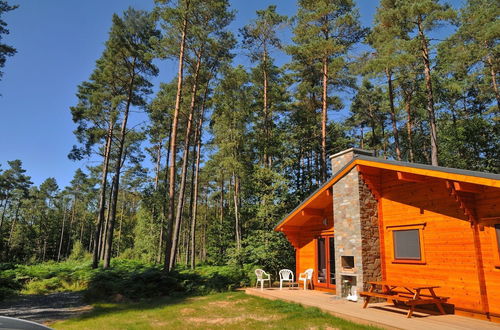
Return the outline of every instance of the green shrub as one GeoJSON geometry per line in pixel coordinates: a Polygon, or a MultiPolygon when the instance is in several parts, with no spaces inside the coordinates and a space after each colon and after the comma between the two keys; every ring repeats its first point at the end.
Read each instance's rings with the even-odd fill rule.
{"type": "Polygon", "coordinates": [[[6,270],[0,271],[0,287],[3,291],[0,295],[0,300],[9,295],[19,291],[25,294],[44,294],[53,292],[72,291],[76,291],[86,289],[88,283],[95,271],[91,269],[89,262],[75,261],[60,262],[62,263],[49,262],[33,265],[17,265],[6,270]]]}
{"type": "MultiPolygon", "coordinates": [[[[16,277],[15,270],[7,268],[7,270],[0,271],[0,300],[2,300],[9,296],[14,294],[21,289],[22,285],[20,281],[16,277]]],[[[4,268],[6,267],[1,267],[4,268]]]]}
{"type": "Polygon", "coordinates": [[[114,259],[110,269],[103,270],[101,269],[97,271],[89,282],[86,294],[86,299],[94,301],[115,299],[117,295],[132,299],[167,295],[174,291],[183,291],[176,278],[162,271],[160,266],[151,265],[132,260],[114,259]]]}
{"type": "Polygon", "coordinates": [[[70,257],[69,255],[68,260],[79,261],[86,260],[90,260],[91,256],[91,254],[87,252],[83,245],[80,241],[76,241],[73,246],[71,252],[70,257]]]}
{"type": "Polygon", "coordinates": [[[147,298],[168,295],[178,292],[186,294],[201,294],[228,291],[240,287],[254,284],[254,265],[201,266],[193,270],[182,267],[168,273],[164,272],[162,266],[129,259],[119,259],[113,259],[109,269],[92,269],[90,261],[69,260],[61,263],[49,262],[33,265],[1,266],[6,270],[0,271],[0,299],[17,291],[26,294],[45,294],[54,292],[86,290],[85,297],[90,301],[101,301],[121,299],[134,299],[147,298]]]}

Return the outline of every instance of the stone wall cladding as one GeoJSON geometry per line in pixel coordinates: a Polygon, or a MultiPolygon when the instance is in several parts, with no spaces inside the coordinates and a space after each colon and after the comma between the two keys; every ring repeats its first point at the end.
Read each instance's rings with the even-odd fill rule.
{"type": "Polygon", "coordinates": [[[362,272],[363,268],[362,260],[362,240],[360,210],[359,181],[359,176],[357,170],[353,169],[333,186],[334,221],[335,241],[335,257],[336,271],[337,295],[340,296],[342,292],[342,275],[352,275],[349,273],[343,273],[341,266],[341,256],[354,256],[355,268],[352,274],[357,276],[357,286],[356,288],[358,292],[362,291],[363,276],[362,272]]]}
{"type": "Polygon", "coordinates": [[[341,169],[351,160],[352,160],[354,156],[352,152],[350,152],[331,159],[332,174],[334,175],[341,169]]]}
{"type": "MultiPolygon", "coordinates": [[[[378,203],[361,177],[356,168],[354,168],[332,186],[335,248],[336,282],[337,297],[342,295],[342,276],[355,276],[357,284],[354,288],[358,293],[368,289],[364,283],[368,281],[381,280],[380,247],[380,242],[378,224],[378,203]],[[353,256],[355,265],[352,272],[347,271],[343,272],[341,266],[341,256],[353,256]]],[[[334,155],[330,158],[333,175],[340,170],[358,154],[373,155],[371,151],[352,148],[334,155]]]]}
{"type": "Polygon", "coordinates": [[[335,252],[337,295],[342,296],[342,275],[355,275],[357,283],[356,288],[358,293],[369,289],[366,282],[381,280],[380,245],[378,222],[378,203],[356,169],[353,169],[336,183],[332,190],[333,194],[335,243],[335,252]],[[341,256],[354,256],[355,268],[353,273],[342,272],[341,261],[341,256]]]}
{"type": "MultiPolygon", "coordinates": [[[[360,212],[362,258],[363,270],[363,276],[364,282],[373,281],[382,281],[380,247],[379,225],[378,210],[378,203],[366,184],[360,176],[359,181],[359,190],[360,212]]],[[[363,289],[368,290],[369,285],[365,284],[363,289]]]]}

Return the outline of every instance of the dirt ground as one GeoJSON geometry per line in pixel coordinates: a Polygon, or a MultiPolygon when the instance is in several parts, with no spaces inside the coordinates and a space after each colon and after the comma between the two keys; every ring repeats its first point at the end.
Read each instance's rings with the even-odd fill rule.
{"type": "Polygon", "coordinates": [[[76,316],[93,308],[83,301],[83,294],[79,292],[63,292],[44,295],[24,295],[16,297],[6,301],[0,302],[0,315],[5,316],[23,319],[39,323],[45,323],[56,320],[60,320],[76,316]]]}

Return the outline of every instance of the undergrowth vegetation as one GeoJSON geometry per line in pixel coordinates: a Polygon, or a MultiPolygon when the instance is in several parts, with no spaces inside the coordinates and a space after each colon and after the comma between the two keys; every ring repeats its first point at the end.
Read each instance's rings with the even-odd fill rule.
{"type": "Polygon", "coordinates": [[[17,293],[24,294],[43,294],[67,291],[85,291],[85,296],[88,301],[98,301],[147,298],[168,295],[174,292],[190,294],[204,294],[214,292],[223,292],[247,285],[251,285],[253,271],[256,267],[252,265],[234,266],[230,265],[222,266],[201,266],[193,270],[180,267],[169,273],[165,273],[160,265],[150,264],[134,260],[114,259],[110,269],[91,269],[91,261],[81,260],[75,260],[58,263],[54,262],[49,262],[33,265],[0,264],[0,299],[17,293]]]}

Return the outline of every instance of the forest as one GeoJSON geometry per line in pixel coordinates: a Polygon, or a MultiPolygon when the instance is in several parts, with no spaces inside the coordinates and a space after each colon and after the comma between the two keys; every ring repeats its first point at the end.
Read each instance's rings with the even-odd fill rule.
{"type": "MultiPolygon", "coordinates": [[[[297,0],[297,13],[292,17],[281,15],[275,5],[257,11],[252,19],[234,33],[227,28],[236,15],[228,0],[156,0],[152,12],[132,8],[114,15],[103,54],[97,54],[94,69],[75,89],[76,101],[70,109],[74,124],[75,145],[61,161],[74,162],[90,159],[96,161],[77,170],[69,186],[61,187],[53,176],[35,186],[21,160],[7,161],[0,166],[0,263],[35,264],[50,261],[60,262],[78,254],[87,255],[94,268],[110,269],[112,259],[132,259],[161,266],[167,273],[177,267],[193,268],[203,265],[259,265],[273,270],[294,265],[294,251],[281,233],[272,232],[275,224],[329,177],[328,155],[352,147],[374,150],[378,157],[389,159],[495,173],[500,173],[500,121],[498,75],[500,67],[500,2],[493,0],[465,0],[459,7],[436,0],[380,0],[372,26],[361,26],[358,8],[363,2],[351,0],[297,0]],[[162,61],[173,61],[177,72],[174,80],[162,80],[162,61]],[[235,64],[235,53],[244,53],[252,65],[235,64]],[[290,59],[282,66],[276,64],[277,57],[290,59]],[[148,117],[145,125],[138,125],[138,116],[148,117]],[[291,36],[289,43],[280,39],[284,32],[291,36]],[[157,87],[152,79],[163,81],[157,87]]],[[[0,69],[8,64],[8,57],[16,55],[15,46],[0,43],[0,69]]],[[[0,38],[9,28],[1,15],[17,8],[0,0],[0,38]]]]}

